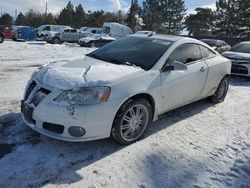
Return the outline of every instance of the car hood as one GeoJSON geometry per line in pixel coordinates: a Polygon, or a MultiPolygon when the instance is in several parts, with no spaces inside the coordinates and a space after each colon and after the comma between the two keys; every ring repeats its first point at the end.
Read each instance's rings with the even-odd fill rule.
{"type": "Polygon", "coordinates": [[[60,61],[51,63],[45,66],[38,71],[35,76],[38,81],[50,87],[56,88],[62,90],[68,90],[82,87],[101,86],[109,85],[113,82],[119,81],[132,75],[140,73],[145,72],[143,69],[131,66],[123,65],[118,65],[109,63],[92,58],[85,56],[85,58],[72,61],[60,61]]]}
{"type": "Polygon", "coordinates": [[[242,53],[227,51],[229,52],[225,52],[224,51],[223,56],[230,59],[242,60],[246,60],[250,61],[250,53],[242,53]]]}

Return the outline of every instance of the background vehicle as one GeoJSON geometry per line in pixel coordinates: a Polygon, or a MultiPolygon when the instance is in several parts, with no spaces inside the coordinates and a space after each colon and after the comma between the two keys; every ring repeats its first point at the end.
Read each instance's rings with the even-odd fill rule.
{"type": "Polygon", "coordinates": [[[94,34],[90,35],[86,37],[80,39],[79,42],[78,42],[81,47],[100,47],[105,45],[111,42],[116,40],[116,39],[106,35],[102,34],[94,34]]]}
{"type": "Polygon", "coordinates": [[[0,43],[3,43],[5,38],[5,37],[3,30],[2,32],[0,28],[0,43]]]}
{"type": "Polygon", "coordinates": [[[45,37],[46,36],[47,36],[49,32],[53,31],[54,32],[58,32],[62,29],[67,28],[70,26],[60,25],[42,25],[38,27],[37,30],[37,34],[38,38],[44,39],[45,37]]]}
{"type": "Polygon", "coordinates": [[[120,144],[128,144],[140,139],[152,121],[157,119],[159,115],[168,111],[201,99],[209,97],[211,102],[218,103],[224,101],[228,90],[231,61],[225,58],[204,43],[195,39],[173,36],[156,35],[149,37],[131,36],[115,41],[88,54],[83,59],[72,61],[61,61],[50,64],[35,72],[28,83],[22,104],[22,110],[24,122],[36,131],[51,137],[63,140],[80,142],[105,138],[112,136],[120,144]]]}
{"type": "Polygon", "coordinates": [[[142,31],[138,31],[131,35],[142,36],[147,36],[154,35],[157,33],[153,31],[149,31],[143,30],[142,31]]]}
{"type": "Polygon", "coordinates": [[[103,30],[102,28],[94,28],[82,27],[79,31],[79,32],[89,34],[102,34],[103,30]]]}
{"type": "Polygon", "coordinates": [[[242,42],[232,47],[231,50],[223,53],[223,56],[231,60],[232,62],[232,67],[231,74],[250,77],[250,41],[245,41],[247,42],[242,42]]]}
{"type": "Polygon", "coordinates": [[[78,43],[79,39],[86,37],[86,33],[79,32],[77,29],[71,28],[65,28],[60,31],[62,32],[56,32],[51,35],[52,36],[47,36],[45,40],[48,42],[55,44],[59,44],[63,42],[78,43]]]}
{"type": "Polygon", "coordinates": [[[211,39],[201,39],[201,41],[202,41],[210,46],[221,54],[226,51],[230,50],[231,48],[231,46],[224,41],[223,40],[211,39]]]}
{"type": "Polygon", "coordinates": [[[133,33],[132,29],[129,27],[118,23],[112,22],[105,22],[103,26],[103,33],[112,37],[116,39],[120,39],[120,38],[124,37],[133,33]]]}
{"type": "Polygon", "coordinates": [[[36,40],[37,38],[37,34],[35,28],[28,26],[23,26],[18,28],[14,31],[13,36],[13,40],[22,41],[29,41],[36,40]]]}
{"type": "Polygon", "coordinates": [[[0,26],[0,32],[3,33],[5,39],[11,39],[12,35],[12,28],[7,27],[3,26],[0,26]]]}

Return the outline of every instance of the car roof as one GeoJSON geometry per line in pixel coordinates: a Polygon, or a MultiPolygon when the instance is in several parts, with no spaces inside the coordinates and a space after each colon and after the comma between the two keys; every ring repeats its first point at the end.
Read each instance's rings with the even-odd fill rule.
{"type": "Polygon", "coordinates": [[[135,37],[142,37],[149,38],[160,39],[169,41],[174,42],[182,40],[187,40],[195,42],[198,42],[199,44],[199,40],[187,37],[173,35],[159,34],[154,34],[150,36],[141,35],[137,34],[139,35],[130,35],[128,36],[135,37]]]}
{"type": "Polygon", "coordinates": [[[250,44],[250,41],[243,41],[239,43],[246,44],[250,44]]]}

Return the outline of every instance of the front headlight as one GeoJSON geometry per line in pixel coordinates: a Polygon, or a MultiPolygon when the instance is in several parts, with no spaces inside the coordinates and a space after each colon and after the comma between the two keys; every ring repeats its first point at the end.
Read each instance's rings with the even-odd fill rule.
{"type": "Polygon", "coordinates": [[[101,103],[105,102],[108,100],[110,93],[110,87],[90,87],[88,88],[82,88],[74,90],[65,91],[54,100],[57,104],[68,105],[89,105],[101,103]]]}

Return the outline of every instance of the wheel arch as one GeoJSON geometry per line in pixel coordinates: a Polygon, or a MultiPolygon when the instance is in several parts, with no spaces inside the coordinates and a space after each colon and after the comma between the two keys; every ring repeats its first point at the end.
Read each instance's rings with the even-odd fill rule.
{"type": "Polygon", "coordinates": [[[113,121],[114,123],[115,119],[117,116],[119,112],[119,111],[124,104],[130,100],[142,99],[146,99],[152,107],[152,116],[154,120],[155,112],[155,101],[152,95],[151,95],[147,93],[139,93],[137,94],[136,94],[132,96],[131,96],[122,102],[118,109],[117,110],[113,121]]]}

